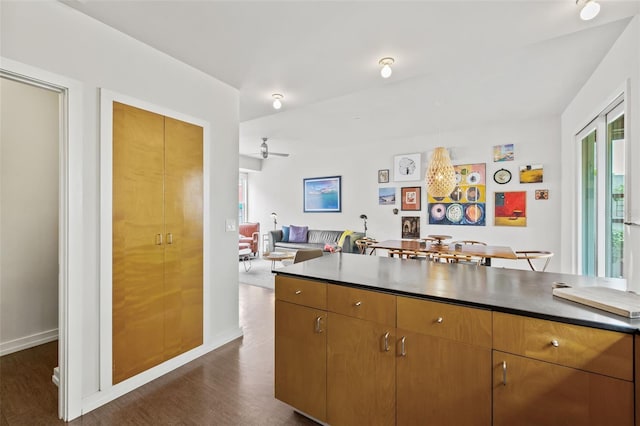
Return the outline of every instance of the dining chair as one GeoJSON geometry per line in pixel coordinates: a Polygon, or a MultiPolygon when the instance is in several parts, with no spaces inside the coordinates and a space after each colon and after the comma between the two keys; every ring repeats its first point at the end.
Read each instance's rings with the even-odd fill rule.
{"type": "Polygon", "coordinates": [[[523,251],[515,251],[518,260],[527,260],[528,263],[532,271],[545,271],[554,253],[549,251],[527,250],[523,251]],[[546,259],[541,269],[536,269],[533,260],[538,259],[546,259]]]}
{"type": "MultiPolygon", "coordinates": [[[[367,251],[370,247],[378,242],[377,240],[370,238],[362,238],[355,241],[355,242],[360,254],[366,255],[367,251]]],[[[375,248],[372,248],[370,253],[367,253],[371,255],[375,253],[375,248]]]]}
{"type": "Polygon", "coordinates": [[[306,250],[300,250],[296,251],[295,256],[293,262],[295,264],[304,261],[323,256],[323,251],[320,249],[310,249],[306,250]]]}
{"type": "MultiPolygon", "coordinates": [[[[469,255],[463,254],[458,254],[455,253],[451,254],[442,254],[438,255],[440,261],[451,263],[464,263],[471,264],[480,265],[485,263],[485,258],[483,257],[469,255]]],[[[488,245],[484,242],[473,240],[458,240],[451,243],[454,247],[456,244],[465,245],[481,245],[485,246],[488,245]]]]}

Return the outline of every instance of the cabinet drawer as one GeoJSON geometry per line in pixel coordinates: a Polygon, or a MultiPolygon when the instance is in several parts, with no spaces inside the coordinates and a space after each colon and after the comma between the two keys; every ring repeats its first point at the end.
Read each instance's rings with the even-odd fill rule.
{"type": "Polygon", "coordinates": [[[633,335],[527,317],[493,312],[493,327],[494,349],[502,351],[610,376],[626,380],[633,381],[633,335]]]}
{"type": "Polygon", "coordinates": [[[396,296],[366,290],[362,290],[349,287],[334,285],[328,285],[327,307],[329,311],[357,318],[371,321],[395,327],[396,317],[396,296]]]}
{"type": "Polygon", "coordinates": [[[277,275],[275,282],[275,295],[276,299],[311,307],[318,309],[326,310],[327,302],[327,284],[317,281],[302,279],[279,275],[277,275]]]}
{"type": "Polygon", "coordinates": [[[406,330],[428,335],[445,338],[489,348],[492,343],[491,312],[484,310],[404,297],[397,297],[397,327],[406,330]]]}

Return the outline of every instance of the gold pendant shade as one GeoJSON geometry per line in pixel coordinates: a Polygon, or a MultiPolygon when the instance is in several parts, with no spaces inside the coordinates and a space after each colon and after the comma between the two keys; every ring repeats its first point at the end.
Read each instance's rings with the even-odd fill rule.
{"type": "Polygon", "coordinates": [[[455,172],[448,153],[447,149],[443,147],[437,147],[434,150],[428,165],[425,178],[426,182],[426,186],[428,194],[435,198],[449,196],[456,186],[456,179],[455,172]]]}

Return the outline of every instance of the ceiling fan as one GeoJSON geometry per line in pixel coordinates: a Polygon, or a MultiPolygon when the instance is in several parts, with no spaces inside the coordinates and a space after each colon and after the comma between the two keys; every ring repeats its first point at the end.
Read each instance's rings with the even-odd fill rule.
{"type": "Polygon", "coordinates": [[[263,136],[262,141],[263,141],[261,145],[260,146],[260,153],[259,153],[262,157],[263,159],[267,159],[270,155],[284,157],[288,157],[289,155],[288,153],[284,153],[270,152],[268,148],[267,142],[268,138],[263,136]]]}

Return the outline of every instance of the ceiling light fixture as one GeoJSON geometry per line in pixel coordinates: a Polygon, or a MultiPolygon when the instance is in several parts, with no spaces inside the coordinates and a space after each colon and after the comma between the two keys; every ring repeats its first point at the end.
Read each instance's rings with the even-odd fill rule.
{"type": "Polygon", "coordinates": [[[273,104],[273,108],[279,110],[282,106],[281,98],[282,100],[284,96],[281,94],[272,94],[272,98],[274,99],[273,104]]]}
{"type": "Polygon", "coordinates": [[[382,77],[386,79],[390,77],[392,73],[392,69],[391,67],[394,63],[395,62],[393,58],[389,57],[386,57],[379,60],[379,65],[383,65],[382,66],[380,73],[382,77]]]}
{"type": "Polygon", "coordinates": [[[576,5],[582,5],[582,8],[580,12],[580,18],[586,21],[590,20],[594,18],[599,14],[600,10],[600,4],[593,0],[576,0],[576,5]]]}
{"type": "Polygon", "coordinates": [[[435,198],[449,196],[456,186],[456,175],[447,149],[443,147],[436,147],[433,152],[427,168],[425,179],[428,194],[435,198]]]}

